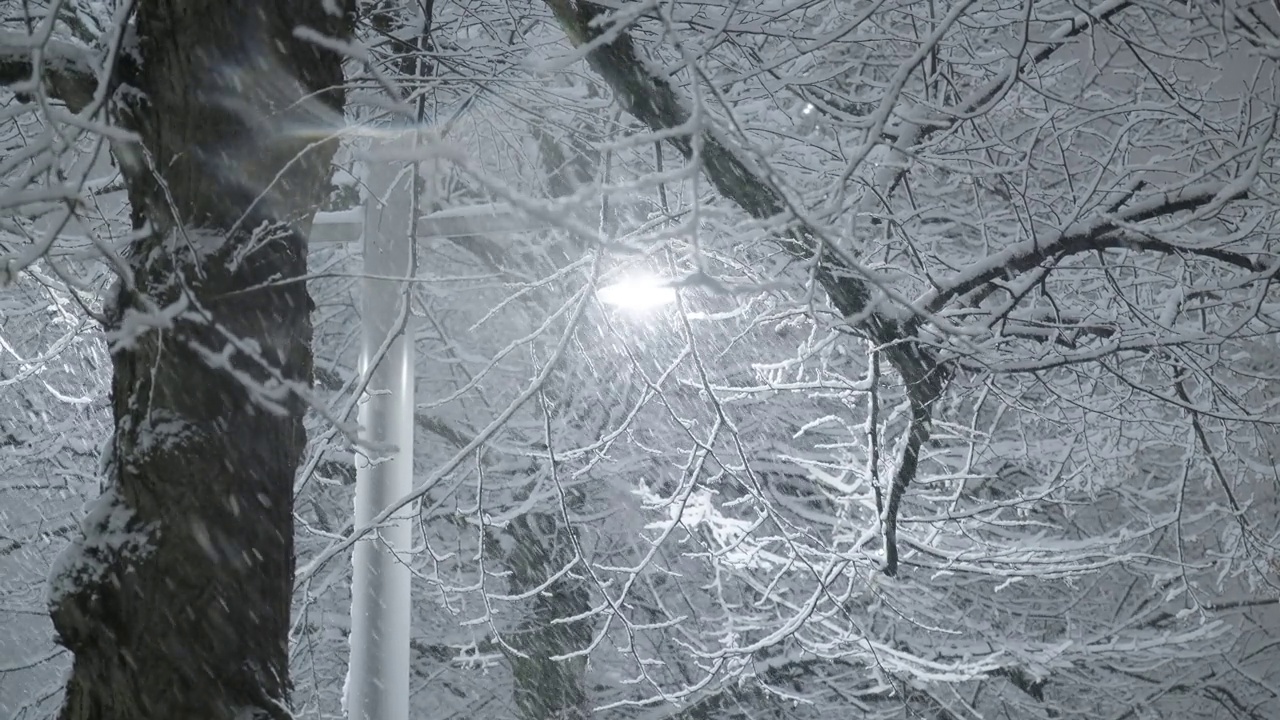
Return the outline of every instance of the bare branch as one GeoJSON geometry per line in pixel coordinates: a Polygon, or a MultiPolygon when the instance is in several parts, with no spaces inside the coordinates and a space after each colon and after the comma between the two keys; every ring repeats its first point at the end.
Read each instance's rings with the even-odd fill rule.
{"type": "Polygon", "coordinates": [[[88,49],[76,44],[50,38],[41,43],[38,38],[19,33],[0,31],[0,85],[10,86],[20,96],[28,95],[34,91],[37,83],[43,84],[50,97],[62,102],[73,112],[79,112],[92,100],[97,81],[92,54],[88,49]]]}
{"type": "MultiPolygon", "coordinates": [[[[897,555],[894,549],[896,517],[903,493],[914,477],[920,449],[928,439],[931,408],[944,389],[948,375],[928,348],[910,341],[911,328],[875,312],[872,279],[830,250],[817,231],[800,221],[792,226],[796,237],[778,239],[787,252],[801,261],[817,262],[815,277],[834,305],[862,335],[881,348],[903,380],[911,399],[913,419],[908,445],[890,491],[885,512],[886,575],[896,574],[897,555]]],[[[623,108],[657,132],[689,126],[691,117],[676,89],[666,80],[651,72],[638,54],[626,28],[601,24],[604,8],[588,2],[547,0],[572,41],[588,48],[587,61],[610,84],[623,108]]],[[[699,161],[705,175],[718,191],[756,219],[771,219],[792,210],[783,195],[761,168],[755,168],[710,128],[690,128],[701,135],[700,154],[695,158],[691,133],[663,133],[687,159],[699,161]]]]}
{"type": "Polygon", "coordinates": [[[1013,244],[985,259],[981,263],[940,283],[940,289],[925,297],[921,304],[935,312],[950,302],[993,281],[1035,268],[1045,261],[1083,252],[1120,247],[1128,247],[1168,254],[1196,255],[1234,266],[1252,272],[1262,272],[1268,266],[1244,254],[1213,248],[1202,248],[1177,245],[1125,231],[1124,226],[1201,208],[1212,203],[1219,203],[1244,198],[1248,192],[1222,183],[1207,183],[1187,189],[1162,193],[1149,202],[1063,230],[1056,238],[1037,238],[1013,244]]]}

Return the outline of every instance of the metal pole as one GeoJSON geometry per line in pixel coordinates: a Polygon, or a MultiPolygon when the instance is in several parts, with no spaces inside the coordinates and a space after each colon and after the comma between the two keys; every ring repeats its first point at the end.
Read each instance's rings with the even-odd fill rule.
{"type": "MultiPolygon", "coordinates": [[[[538,231],[550,228],[551,224],[531,217],[507,205],[496,203],[484,203],[443,209],[421,216],[418,223],[418,238],[460,238],[490,234],[538,231]]],[[[363,208],[317,213],[312,228],[310,242],[315,245],[351,242],[362,230],[365,214],[363,208]]]]}
{"type": "MultiPolygon", "coordinates": [[[[411,491],[413,485],[414,387],[413,316],[408,307],[408,284],[403,280],[413,273],[411,222],[414,163],[393,158],[413,157],[412,133],[397,138],[379,143],[367,162],[369,195],[364,214],[364,261],[361,371],[370,377],[359,411],[361,448],[356,450],[355,526],[361,526],[411,491]],[[390,337],[390,344],[380,361],[370,368],[390,337]]],[[[412,543],[412,509],[408,507],[354,546],[350,654],[345,703],[350,720],[409,720],[410,575],[407,555],[412,543]]]]}

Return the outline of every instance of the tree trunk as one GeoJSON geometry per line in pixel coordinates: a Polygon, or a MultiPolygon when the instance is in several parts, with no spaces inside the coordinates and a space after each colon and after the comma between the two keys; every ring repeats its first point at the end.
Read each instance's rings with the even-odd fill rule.
{"type": "Polygon", "coordinates": [[[297,392],[310,387],[312,335],[304,276],[308,227],[325,191],[343,102],[341,57],[303,37],[347,35],[350,0],[203,1],[139,0],[136,12],[136,45],[120,56],[117,122],[139,139],[113,148],[126,178],[138,238],[131,247],[111,319],[115,435],[106,491],[84,524],[85,535],[63,558],[51,580],[50,611],[62,643],[76,654],[62,717],[67,720],[287,717],[287,642],[293,566],[291,486],[304,443],[304,402],[297,392]]]}

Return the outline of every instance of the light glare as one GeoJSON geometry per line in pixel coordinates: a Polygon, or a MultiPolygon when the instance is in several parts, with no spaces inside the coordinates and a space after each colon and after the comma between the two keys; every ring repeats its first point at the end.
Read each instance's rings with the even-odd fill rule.
{"type": "Polygon", "coordinates": [[[668,283],[656,277],[633,277],[599,288],[598,293],[599,300],[608,305],[628,310],[647,310],[675,302],[677,297],[675,289],[668,283]]]}

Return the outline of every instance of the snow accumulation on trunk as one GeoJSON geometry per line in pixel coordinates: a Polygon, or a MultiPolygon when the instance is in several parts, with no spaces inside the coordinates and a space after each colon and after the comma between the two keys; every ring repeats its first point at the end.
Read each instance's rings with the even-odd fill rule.
{"type": "Polygon", "coordinates": [[[55,608],[64,598],[103,580],[119,559],[138,559],[146,557],[153,549],[152,541],[157,528],[152,524],[142,524],[136,519],[132,510],[112,487],[86,506],[87,514],[81,522],[81,536],[62,551],[52,564],[48,578],[48,605],[55,608]]]}

